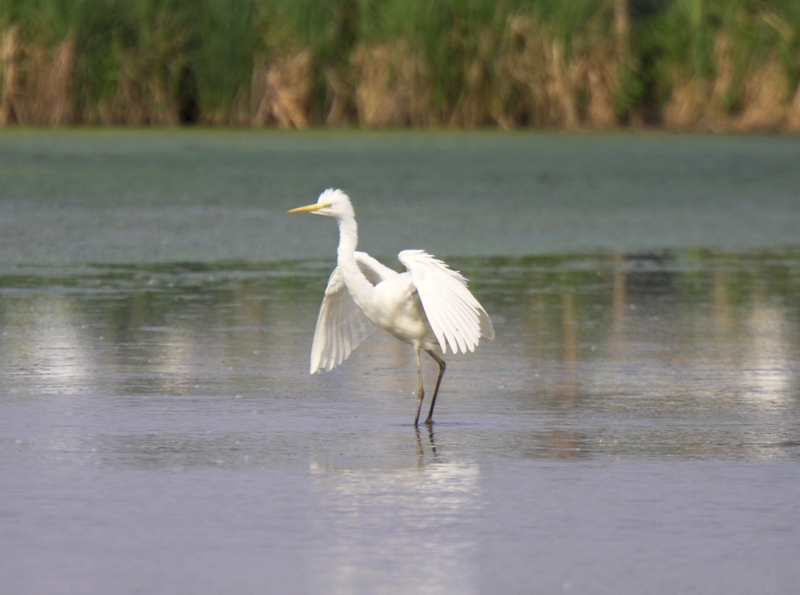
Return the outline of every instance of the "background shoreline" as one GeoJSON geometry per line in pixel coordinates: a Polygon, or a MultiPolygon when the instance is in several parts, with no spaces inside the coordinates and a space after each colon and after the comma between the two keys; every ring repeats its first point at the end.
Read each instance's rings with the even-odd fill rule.
{"type": "Polygon", "coordinates": [[[658,129],[721,132],[800,132],[800,8],[791,0],[574,0],[570,2],[513,0],[499,4],[486,0],[450,0],[434,3],[393,0],[330,0],[323,2],[276,0],[204,0],[200,4],[186,0],[85,0],[65,5],[54,0],[13,0],[0,7],[0,126],[73,125],[177,126],[186,125],[293,128],[531,129],[562,130],[658,129]]]}

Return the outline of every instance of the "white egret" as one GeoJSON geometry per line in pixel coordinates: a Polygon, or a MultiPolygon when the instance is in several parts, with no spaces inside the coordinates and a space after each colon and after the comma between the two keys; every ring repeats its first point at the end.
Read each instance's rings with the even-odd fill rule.
{"type": "Polygon", "coordinates": [[[431,424],[434,406],[446,365],[439,353],[446,354],[448,348],[454,353],[473,352],[481,337],[494,338],[493,326],[485,310],[466,287],[467,281],[459,272],[451,270],[446,264],[421,250],[404,250],[397,255],[408,271],[399,273],[383,265],[364,252],[357,252],[357,226],[351,200],[342,190],[327,189],[321,194],[317,203],[294,209],[288,213],[310,213],[334,217],[338,223],[340,237],[336,267],[330,276],[318,317],[311,353],[310,371],[330,370],[344,361],[357,346],[377,327],[383,328],[396,338],[411,345],[415,352],[419,381],[418,399],[414,426],[418,424],[424,393],[420,355],[423,349],[438,363],[439,372],[426,424],[431,424]]]}

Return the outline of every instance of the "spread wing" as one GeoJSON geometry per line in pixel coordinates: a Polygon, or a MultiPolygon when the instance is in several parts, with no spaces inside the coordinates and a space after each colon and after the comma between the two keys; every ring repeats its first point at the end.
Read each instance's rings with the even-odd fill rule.
{"type": "Polygon", "coordinates": [[[355,251],[354,255],[361,271],[370,282],[374,285],[392,278],[400,274],[387,267],[366,253],[355,251]]]}
{"type": "Polygon", "coordinates": [[[351,353],[375,328],[352,298],[346,287],[343,276],[337,266],[330,276],[318,318],[311,351],[310,372],[313,374],[322,369],[329,371],[346,359],[351,353]]]}
{"type": "Polygon", "coordinates": [[[399,258],[411,275],[429,322],[443,352],[446,353],[448,344],[453,353],[473,351],[477,345],[481,335],[494,340],[494,330],[487,313],[467,288],[467,281],[460,273],[449,268],[446,264],[421,250],[407,250],[399,253],[399,258]]]}

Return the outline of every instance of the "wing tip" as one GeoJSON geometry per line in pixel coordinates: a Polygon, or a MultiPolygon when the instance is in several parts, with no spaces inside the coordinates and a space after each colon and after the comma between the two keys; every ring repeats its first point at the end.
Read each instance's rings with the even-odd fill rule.
{"type": "Polygon", "coordinates": [[[480,336],[488,338],[492,342],[495,338],[495,331],[491,319],[486,311],[485,311],[482,306],[478,309],[480,336]]]}

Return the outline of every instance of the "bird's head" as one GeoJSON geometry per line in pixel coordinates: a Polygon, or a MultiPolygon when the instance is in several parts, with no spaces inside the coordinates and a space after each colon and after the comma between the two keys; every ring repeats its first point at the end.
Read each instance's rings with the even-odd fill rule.
{"type": "Polygon", "coordinates": [[[338,189],[328,189],[321,193],[317,202],[313,204],[288,211],[290,213],[310,213],[335,217],[337,219],[354,216],[353,208],[350,199],[345,193],[338,189]]]}

